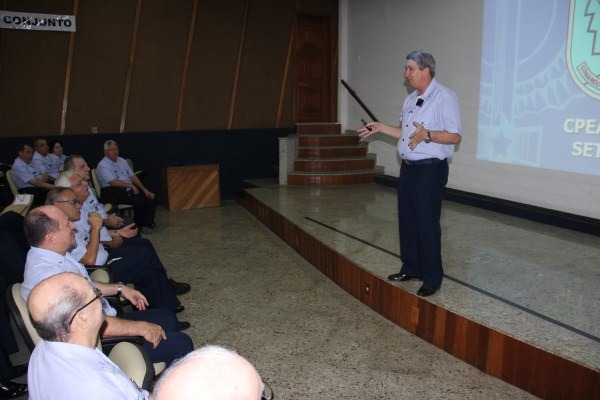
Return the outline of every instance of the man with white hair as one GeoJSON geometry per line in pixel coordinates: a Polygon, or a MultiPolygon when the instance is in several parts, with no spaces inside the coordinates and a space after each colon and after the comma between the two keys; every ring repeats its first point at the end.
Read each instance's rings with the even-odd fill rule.
{"type": "Polygon", "coordinates": [[[191,353],[174,363],[168,370],[164,372],[154,388],[153,396],[155,400],[260,400],[263,393],[264,385],[258,373],[251,363],[235,352],[218,346],[206,346],[191,353]]]}
{"type": "Polygon", "coordinates": [[[134,211],[134,221],[141,229],[143,233],[151,233],[155,225],[154,219],[156,207],[155,194],[149,190],[144,185],[131,169],[124,158],[119,157],[119,148],[117,144],[114,140],[107,140],[104,144],[104,151],[105,157],[97,164],[97,174],[100,185],[102,189],[101,198],[105,203],[116,204],[124,203],[133,205],[134,211]],[[110,190],[113,194],[107,195],[110,190]]]}

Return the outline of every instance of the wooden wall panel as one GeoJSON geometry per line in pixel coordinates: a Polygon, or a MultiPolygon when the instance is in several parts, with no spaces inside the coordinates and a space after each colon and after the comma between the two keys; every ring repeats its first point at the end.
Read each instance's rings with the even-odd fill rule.
{"type": "Polygon", "coordinates": [[[293,20],[294,10],[294,1],[251,0],[250,4],[245,42],[240,72],[240,78],[235,106],[235,112],[232,128],[250,127],[257,128],[275,126],[282,78],[285,70],[285,64],[288,47],[289,31],[293,20]],[[262,63],[257,63],[255,59],[261,59],[262,63]]]}
{"type": "Polygon", "coordinates": [[[66,118],[66,134],[90,133],[92,125],[98,128],[98,133],[119,132],[123,98],[127,73],[133,22],[135,15],[136,1],[106,0],[102,2],[94,1],[80,1],[77,22],[68,107],[66,118]]]}
{"type": "MultiPolygon", "coordinates": [[[[64,134],[91,134],[91,126],[101,133],[293,127],[293,65],[288,65],[287,81],[284,77],[294,11],[333,16],[336,43],[338,0],[307,1],[303,0],[234,0],[224,1],[202,0],[79,0],[70,74],[66,77],[70,33],[57,32],[2,30],[3,42],[0,70],[0,137],[47,135],[62,134],[63,102],[65,98],[64,134]],[[181,87],[189,37],[193,39],[190,47],[187,79],[181,87]],[[195,3],[197,5],[196,20],[190,35],[190,24],[195,3]],[[139,20],[135,11],[140,4],[139,20]],[[65,94],[65,80],[70,82],[65,94]]],[[[8,10],[72,15],[75,0],[5,0],[8,10]]]]}
{"type": "Polygon", "coordinates": [[[400,298],[400,291],[396,290],[395,286],[394,286],[388,282],[383,282],[380,287],[382,299],[381,306],[381,313],[384,317],[388,319],[394,323],[400,326],[400,309],[398,305],[401,303],[400,298]]]}
{"type": "Polygon", "coordinates": [[[209,129],[227,129],[227,119],[236,66],[238,48],[242,33],[241,29],[243,22],[246,0],[214,1],[200,0],[189,69],[188,83],[186,88],[182,119],[182,130],[195,129],[199,126],[209,129]]]}
{"type": "Polygon", "coordinates": [[[177,111],[179,100],[179,92],[187,43],[193,0],[180,0],[167,3],[162,0],[143,0],[137,45],[125,131],[164,131],[173,130],[176,125],[177,111]]]}
{"type": "MultiPolygon", "coordinates": [[[[28,136],[60,131],[61,115],[69,40],[69,32],[63,32],[14,30],[4,29],[2,64],[0,68],[0,135],[11,136],[28,136]]],[[[72,0],[58,0],[51,3],[41,0],[23,2],[14,0],[6,2],[6,10],[15,11],[66,14],[71,14],[73,9],[72,0]]]]}

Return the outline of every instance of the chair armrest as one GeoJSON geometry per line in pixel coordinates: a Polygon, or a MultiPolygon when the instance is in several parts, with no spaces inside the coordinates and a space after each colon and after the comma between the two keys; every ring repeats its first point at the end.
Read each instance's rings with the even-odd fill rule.
{"type": "Polygon", "coordinates": [[[142,346],[144,342],[143,336],[115,336],[117,337],[102,338],[100,342],[101,344],[102,350],[104,354],[109,354],[113,347],[117,344],[121,342],[127,342],[135,344],[142,346]]]}
{"type": "Polygon", "coordinates": [[[86,266],[86,270],[87,270],[91,280],[103,283],[111,283],[113,280],[112,274],[109,269],[101,266],[86,266]]]}

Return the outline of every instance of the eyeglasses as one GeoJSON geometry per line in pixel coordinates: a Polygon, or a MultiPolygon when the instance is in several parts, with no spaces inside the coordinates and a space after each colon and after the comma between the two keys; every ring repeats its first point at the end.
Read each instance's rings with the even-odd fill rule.
{"type": "Polygon", "coordinates": [[[274,398],[274,394],[272,389],[268,383],[266,383],[263,379],[263,391],[261,396],[261,400],[273,400],[274,398]]]}
{"type": "Polygon", "coordinates": [[[79,200],[77,199],[73,199],[69,200],[58,200],[54,202],[59,203],[69,203],[74,207],[78,204],[80,204],[79,200]]]}
{"type": "Polygon", "coordinates": [[[92,287],[95,294],[95,297],[81,307],[77,309],[69,321],[69,325],[71,325],[76,315],[81,311],[87,307],[96,300],[102,298],[103,296],[102,291],[96,287],[92,287]]]}

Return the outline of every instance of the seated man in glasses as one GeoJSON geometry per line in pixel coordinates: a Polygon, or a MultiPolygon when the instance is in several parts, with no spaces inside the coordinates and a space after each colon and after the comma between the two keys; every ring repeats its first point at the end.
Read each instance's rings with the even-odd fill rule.
{"type": "MultiPolygon", "coordinates": [[[[87,213],[96,212],[103,218],[103,227],[100,232],[100,241],[112,249],[123,246],[134,247],[148,247],[151,251],[156,252],[151,242],[138,234],[139,229],[134,229],[130,226],[124,226],[124,219],[114,214],[109,214],[105,212],[104,205],[97,198],[91,187],[89,187],[90,177],[90,169],[85,159],[80,155],[71,155],[65,159],[64,166],[64,170],[67,174],[62,175],[59,180],[60,186],[64,186],[68,183],[68,186],[74,189],[81,203],[82,213],[87,213]],[[85,179],[88,186],[87,190],[90,194],[80,193],[77,187],[71,185],[69,171],[76,174],[85,179]],[[66,177],[69,182],[65,182],[66,177]]],[[[169,278],[169,283],[173,291],[176,295],[180,295],[189,292],[191,287],[188,283],[178,282],[173,279],[169,278]]]]}
{"type": "Polygon", "coordinates": [[[87,181],[79,175],[70,171],[65,171],[57,178],[56,183],[59,188],[71,188],[69,192],[75,196],[70,195],[71,202],[59,197],[63,195],[63,191],[52,191],[47,198],[47,203],[55,205],[63,210],[76,227],[75,236],[77,245],[69,252],[76,260],[86,265],[106,265],[112,272],[115,280],[135,284],[146,296],[153,307],[165,308],[175,312],[181,312],[184,308],[169,283],[167,273],[163,265],[153,247],[139,246],[123,246],[106,250],[100,241],[103,229],[103,221],[97,213],[89,213],[80,206],[86,201],[89,194],[87,181]]]}
{"type": "Polygon", "coordinates": [[[29,392],[32,399],[149,399],[148,391],[139,388],[107,357],[96,346],[98,334],[104,323],[105,318],[101,302],[102,292],[88,283],[83,277],[70,273],[60,273],[41,282],[33,288],[27,301],[27,305],[34,327],[43,340],[38,343],[31,355],[28,373],[29,392]]]}
{"type": "MultiPolygon", "coordinates": [[[[130,300],[135,307],[142,311],[133,311],[116,316],[116,310],[109,305],[105,298],[101,300],[106,317],[106,321],[101,331],[101,337],[130,336],[142,336],[145,340],[143,346],[153,362],[164,362],[168,364],[193,350],[192,340],[182,332],[176,317],[172,311],[158,308],[145,310],[147,303],[146,298],[137,291],[118,284],[103,284],[95,281],[96,286],[101,289],[105,296],[120,295],[130,300]]],[[[68,251],[75,243],[73,232],[73,224],[62,210],[54,206],[43,206],[29,212],[25,219],[25,231],[31,247],[27,255],[24,278],[21,290],[22,297],[27,300],[32,289],[41,281],[59,273],[70,272],[78,274],[90,281],[87,271],[82,265],[72,258],[68,251]]],[[[62,189],[72,193],[70,189],[62,189]]]]}
{"type": "Polygon", "coordinates": [[[252,364],[237,353],[219,346],[206,346],[189,354],[185,357],[175,362],[169,369],[164,372],[154,388],[153,395],[154,400],[191,400],[200,398],[206,400],[257,400],[273,398],[270,388],[262,382],[261,378],[252,364]]]}

